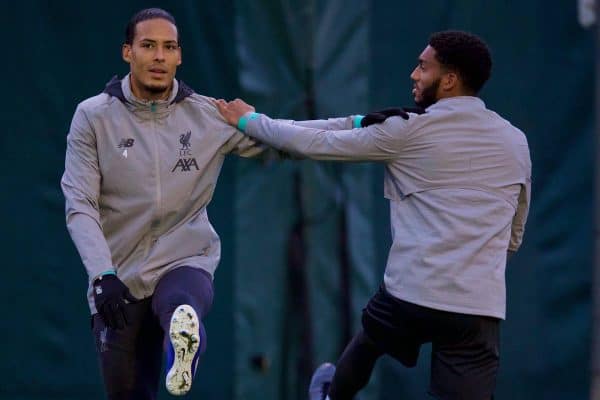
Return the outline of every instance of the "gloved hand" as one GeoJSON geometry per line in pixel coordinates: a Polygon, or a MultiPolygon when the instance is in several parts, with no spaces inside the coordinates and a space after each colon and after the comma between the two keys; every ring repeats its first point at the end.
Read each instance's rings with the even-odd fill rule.
{"type": "Polygon", "coordinates": [[[418,107],[404,107],[402,108],[388,108],[381,110],[369,113],[361,120],[361,127],[366,127],[373,124],[385,122],[384,121],[388,118],[392,116],[399,116],[406,120],[409,118],[409,112],[412,113],[422,114],[425,113],[425,109],[418,107]]]}
{"type": "Polygon", "coordinates": [[[93,294],[96,308],[102,319],[107,327],[115,329],[122,329],[128,324],[125,306],[128,303],[137,303],[139,300],[132,296],[126,285],[115,275],[111,274],[107,274],[96,279],[93,284],[93,294]]]}

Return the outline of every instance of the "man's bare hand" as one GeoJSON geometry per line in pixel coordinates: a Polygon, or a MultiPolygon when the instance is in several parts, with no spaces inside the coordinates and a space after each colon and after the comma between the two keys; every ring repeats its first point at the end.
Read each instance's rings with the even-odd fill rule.
{"type": "Polygon", "coordinates": [[[214,103],[218,109],[220,113],[229,124],[233,126],[237,126],[240,118],[245,114],[249,112],[254,112],[256,108],[246,103],[240,99],[236,99],[230,102],[226,102],[224,99],[214,100],[214,103]]]}

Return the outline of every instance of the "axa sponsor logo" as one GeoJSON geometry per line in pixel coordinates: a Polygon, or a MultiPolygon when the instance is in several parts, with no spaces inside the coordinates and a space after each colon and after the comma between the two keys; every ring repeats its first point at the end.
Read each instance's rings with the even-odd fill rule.
{"type": "Polygon", "coordinates": [[[175,172],[176,170],[183,171],[191,171],[193,167],[195,170],[199,170],[199,168],[195,158],[180,158],[174,167],[171,172],[175,172]]]}

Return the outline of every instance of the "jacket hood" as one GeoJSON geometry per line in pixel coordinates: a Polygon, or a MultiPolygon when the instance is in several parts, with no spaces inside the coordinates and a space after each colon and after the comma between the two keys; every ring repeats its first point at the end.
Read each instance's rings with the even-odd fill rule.
{"type": "Polygon", "coordinates": [[[116,75],[107,83],[103,92],[118,99],[131,111],[142,119],[155,118],[155,117],[162,118],[168,115],[172,105],[180,102],[194,93],[191,88],[181,81],[174,79],[173,86],[174,93],[171,93],[169,99],[152,101],[139,99],[134,96],[130,88],[130,73],[121,79],[116,75]]]}
{"type": "MultiPolygon", "coordinates": [[[[129,103],[125,96],[122,89],[122,79],[115,74],[108,83],[107,83],[103,92],[109,95],[117,98],[124,103],[129,103]]],[[[178,103],[195,92],[181,80],[177,80],[178,86],[177,93],[171,103],[178,103]]]]}

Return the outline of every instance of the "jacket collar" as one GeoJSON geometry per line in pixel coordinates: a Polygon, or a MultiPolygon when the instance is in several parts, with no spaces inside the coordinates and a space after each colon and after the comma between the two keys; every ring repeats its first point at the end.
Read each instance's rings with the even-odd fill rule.
{"type": "MultiPolygon", "coordinates": [[[[128,81],[125,83],[129,84],[129,75],[122,79],[119,79],[117,75],[114,75],[111,80],[107,83],[103,92],[111,96],[118,98],[121,102],[126,103],[132,103],[126,97],[122,87],[123,80],[128,81]]],[[[179,103],[187,97],[194,93],[194,91],[182,81],[176,79],[174,87],[178,87],[175,96],[170,100],[169,104],[179,103]]]]}
{"type": "Polygon", "coordinates": [[[455,96],[441,99],[427,108],[426,111],[432,110],[438,108],[442,108],[448,105],[467,105],[470,107],[474,107],[485,108],[485,103],[481,98],[474,96],[455,96]]]}

